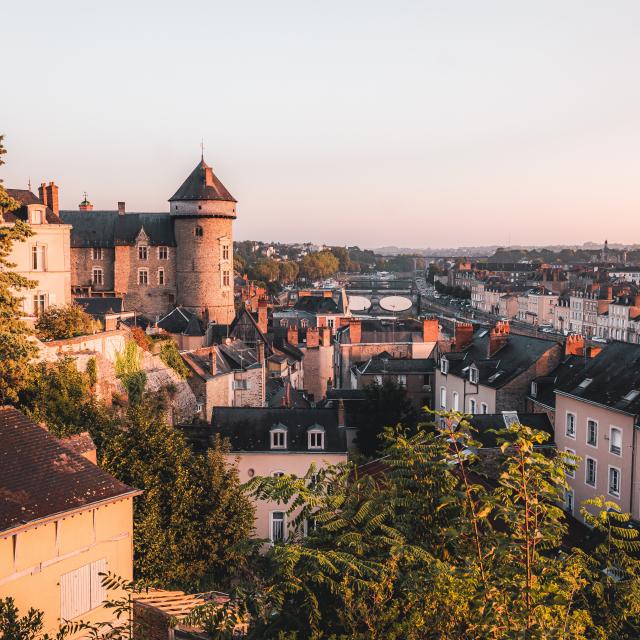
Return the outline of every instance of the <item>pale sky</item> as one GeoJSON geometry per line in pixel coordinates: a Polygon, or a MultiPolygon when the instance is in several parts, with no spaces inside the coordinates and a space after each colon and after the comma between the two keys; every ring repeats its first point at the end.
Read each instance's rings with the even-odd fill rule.
{"type": "Polygon", "coordinates": [[[640,3],[636,0],[503,0],[381,1],[371,0],[141,1],[2,0],[0,131],[6,134],[7,163],[0,172],[6,186],[23,188],[53,179],[59,184],[62,208],[76,208],[85,189],[96,208],[114,209],[118,200],[126,200],[128,211],[168,211],[168,199],[199,160],[201,137],[205,142],[205,159],[239,202],[235,238],[381,246],[435,247],[490,244],[580,243],[584,241],[640,242],[640,3]]]}

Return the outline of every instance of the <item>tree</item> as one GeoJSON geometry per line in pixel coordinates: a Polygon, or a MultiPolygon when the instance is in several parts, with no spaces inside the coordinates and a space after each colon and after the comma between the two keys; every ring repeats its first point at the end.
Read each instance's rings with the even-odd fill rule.
{"type": "Polygon", "coordinates": [[[299,267],[296,262],[288,261],[283,261],[279,263],[279,280],[283,283],[293,283],[297,279],[299,272],[299,267]]]}
{"type": "Polygon", "coordinates": [[[345,247],[331,247],[331,253],[339,260],[339,271],[344,272],[350,272],[351,262],[348,249],[345,247]]]}
{"type": "Polygon", "coordinates": [[[35,325],[37,336],[44,341],[66,339],[93,333],[99,329],[99,323],[86,313],[83,308],[74,303],[60,306],[50,306],[41,313],[35,325]]]}
{"type": "Polygon", "coordinates": [[[310,280],[316,280],[334,275],[337,273],[339,266],[339,259],[330,251],[321,251],[305,255],[302,259],[300,266],[300,271],[301,275],[310,280]]]}
{"type": "MultiPolygon", "coordinates": [[[[20,206],[20,203],[9,195],[3,185],[2,179],[0,179],[0,221],[2,221],[3,215],[16,209],[20,206]]],[[[0,133],[0,167],[4,165],[5,163],[3,156],[7,153],[4,143],[4,135],[0,133]]]]}
{"type": "Polygon", "coordinates": [[[163,342],[160,348],[160,358],[164,363],[175,371],[181,378],[187,378],[190,374],[189,370],[182,359],[178,350],[176,343],[172,340],[168,340],[163,342]]]}
{"type": "Polygon", "coordinates": [[[279,272],[279,265],[277,261],[269,258],[265,258],[258,261],[253,268],[252,278],[259,281],[267,283],[277,280],[279,272]]]}
{"type": "Polygon", "coordinates": [[[239,559],[239,552],[233,549],[233,545],[245,539],[253,527],[253,507],[240,488],[237,469],[226,460],[227,448],[219,441],[205,454],[195,454],[182,434],[167,423],[163,416],[163,408],[147,397],[139,405],[129,408],[123,429],[105,442],[101,457],[102,466],[121,481],[144,490],[144,494],[136,500],[134,511],[134,532],[135,568],[137,575],[144,579],[152,579],[167,587],[174,586],[194,590],[201,590],[215,586],[231,572],[239,559]]]}
{"type": "MultiPolygon", "coordinates": [[[[24,616],[21,616],[16,606],[13,598],[9,597],[5,599],[0,599],[0,640],[54,640],[48,633],[42,633],[44,613],[31,607],[24,616]]],[[[60,640],[67,635],[67,631],[63,628],[53,637],[60,640]]]]}

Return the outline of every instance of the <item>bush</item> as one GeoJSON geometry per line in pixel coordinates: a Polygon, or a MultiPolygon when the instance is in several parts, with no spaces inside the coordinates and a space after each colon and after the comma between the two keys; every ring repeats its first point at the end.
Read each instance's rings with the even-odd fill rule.
{"type": "Polygon", "coordinates": [[[176,345],[173,341],[167,341],[160,347],[160,358],[164,363],[175,371],[183,378],[187,378],[190,374],[189,370],[182,359],[176,345]]]}
{"type": "Polygon", "coordinates": [[[89,379],[89,383],[92,388],[96,385],[98,378],[98,371],[96,358],[94,356],[88,360],[86,368],[86,372],[89,379]]]}
{"type": "Polygon", "coordinates": [[[143,329],[135,325],[131,330],[132,337],[135,343],[142,349],[146,351],[150,351],[152,346],[152,339],[145,333],[143,329]]]}
{"type": "Polygon", "coordinates": [[[100,323],[95,320],[77,304],[73,303],[63,306],[51,306],[41,313],[35,325],[37,335],[40,340],[47,341],[72,338],[78,336],[92,334],[100,329],[100,323]]]}

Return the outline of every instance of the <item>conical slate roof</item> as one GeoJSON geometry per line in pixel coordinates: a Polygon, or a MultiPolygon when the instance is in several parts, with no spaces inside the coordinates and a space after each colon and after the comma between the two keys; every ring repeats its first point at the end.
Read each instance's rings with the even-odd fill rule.
{"type": "Polygon", "coordinates": [[[176,192],[168,201],[202,200],[213,200],[237,202],[215,175],[210,167],[209,167],[202,158],[196,167],[176,192]]]}

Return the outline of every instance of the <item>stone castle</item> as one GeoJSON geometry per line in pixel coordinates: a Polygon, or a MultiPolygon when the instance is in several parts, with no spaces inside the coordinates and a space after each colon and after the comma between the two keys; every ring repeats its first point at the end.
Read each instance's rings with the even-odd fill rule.
{"type": "MultiPolygon", "coordinates": [[[[178,305],[195,313],[205,323],[230,324],[234,318],[233,221],[236,217],[236,201],[202,158],[195,168],[169,201],[169,213],[126,213],[124,202],[119,202],[117,211],[96,211],[86,197],[77,211],[59,211],[61,222],[71,225],[71,283],[75,295],[112,295],[124,298],[127,309],[146,315],[153,322],[178,305]]],[[[57,187],[44,185],[40,189],[40,198],[47,207],[57,209],[57,187]]]]}

